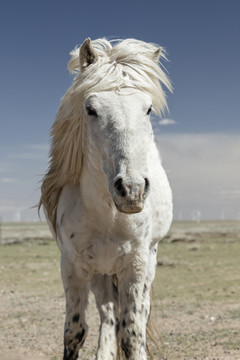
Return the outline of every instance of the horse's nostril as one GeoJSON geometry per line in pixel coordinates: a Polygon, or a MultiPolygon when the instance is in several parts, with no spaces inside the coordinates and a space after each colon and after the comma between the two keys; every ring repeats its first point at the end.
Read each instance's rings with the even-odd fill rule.
{"type": "Polygon", "coordinates": [[[115,189],[118,194],[122,197],[126,197],[127,193],[126,190],[123,185],[123,180],[124,179],[120,178],[119,179],[115,181],[114,186],[115,189]]]}
{"type": "Polygon", "coordinates": [[[150,182],[149,182],[148,178],[143,179],[145,180],[145,186],[144,193],[146,194],[149,190],[150,186],[150,182]]]}

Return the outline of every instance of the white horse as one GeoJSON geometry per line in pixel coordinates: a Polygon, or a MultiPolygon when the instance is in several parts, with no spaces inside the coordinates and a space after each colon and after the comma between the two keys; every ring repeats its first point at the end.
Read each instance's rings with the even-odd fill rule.
{"type": "Polygon", "coordinates": [[[112,360],[121,357],[130,360],[146,360],[146,327],[150,311],[150,288],[155,275],[156,258],[158,242],[168,232],[172,219],[172,195],[166,175],[162,167],[154,139],[150,118],[151,111],[161,113],[167,106],[162,84],[171,91],[171,86],[167,77],[159,65],[159,58],[164,55],[161,49],[152,44],[130,39],[112,43],[104,39],[94,40],[86,39],[81,48],[73,51],[69,66],[70,72],[77,72],[75,80],[63,99],[51,132],[52,140],[49,169],[43,180],[41,197],[39,206],[43,205],[49,225],[61,251],[61,271],[66,300],[66,317],[64,333],[64,360],[75,360],[87,336],[88,330],[85,314],[90,288],[94,294],[101,321],[97,355],[97,360],[112,360]]]}

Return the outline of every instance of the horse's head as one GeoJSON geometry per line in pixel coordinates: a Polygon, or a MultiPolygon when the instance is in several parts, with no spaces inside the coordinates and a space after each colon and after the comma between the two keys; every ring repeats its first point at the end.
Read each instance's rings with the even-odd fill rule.
{"type": "Polygon", "coordinates": [[[90,141],[90,147],[94,148],[97,153],[101,163],[101,166],[106,176],[109,190],[113,200],[118,210],[125,213],[135,213],[139,212],[143,209],[145,200],[148,196],[151,185],[149,178],[149,159],[148,154],[153,140],[152,129],[150,121],[150,114],[152,107],[151,97],[139,91],[126,90],[119,93],[112,91],[108,91],[92,94],[86,98],[85,105],[86,120],[89,128],[90,141]]]}
{"type": "Polygon", "coordinates": [[[141,211],[151,188],[151,180],[149,174],[149,155],[153,142],[152,130],[149,115],[152,107],[159,115],[168,107],[162,84],[171,91],[171,83],[159,64],[159,57],[165,58],[164,51],[156,45],[132,39],[128,39],[111,43],[105,39],[94,40],[86,39],[81,48],[76,49],[71,52],[72,57],[68,65],[69,71],[77,73],[73,84],[64,96],[52,129],[52,139],[50,167],[43,181],[40,205],[44,204],[48,217],[55,228],[57,202],[63,186],[69,184],[77,186],[81,177],[83,153],[86,140],[83,136],[84,128],[88,129],[88,139],[91,143],[89,148],[95,149],[98,154],[98,163],[93,166],[101,167],[106,176],[108,189],[118,210],[127,213],[135,213],[141,211]]]}
{"type": "Polygon", "coordinates": [[[157,105],[159,113],[166,105],[166,100],[159,80],[170,86],[167,78],[158,65],[161,49],[149,44],[133,40],[123,42],[113,48],[106,40],[100,45],[87,39],[83,44],[79,52],[81,79],[83,85],[85,80],[90,90],[85,98],[84,105],[85,118],[89,132],[90,148],[97,152],[100,165],[106,176],[109,191],[117,209],[121,212],[130,214],[142,211],[151,187],[151,182],[149,178],[149,153],[153,143],[153,136],[150,115],[153,106],[157,105]]]}

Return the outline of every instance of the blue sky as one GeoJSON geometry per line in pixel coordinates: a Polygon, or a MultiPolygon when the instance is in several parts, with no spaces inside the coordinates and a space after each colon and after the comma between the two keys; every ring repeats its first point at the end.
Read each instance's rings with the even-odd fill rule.
{"type": "Polygon", "coordinates": [[[235,218],[240,216],[240,166],[240,93],[239,89],[240,77],[240,4],[239,0],[165,1],[96,1],[86,2],[73,0],[67,1],[58,0],[26,1],[9,0],[0,3],[0,27],[1,53],[0,80],[0,214],[4,220],[31,219],[37,218],[36,211],[28,209],[39,199],[39,181],[47,166],[49,131],[54,119],[61,98],[71,84],[72,76],[68,74],[66,67],[71,50],[89,36],[93,39],[104,36],[108,37],[123,38],[133,37],[146,41],[158,43],[167,49],[169,62],[165,64],[174,87],[174,94],[167,94],[170,111],[165,117],[172,120],[172,124],[158,126],[156,135],[174,192],[175,206],[175,218],[192,218],[198,210],[204,218],[235,218]]]}

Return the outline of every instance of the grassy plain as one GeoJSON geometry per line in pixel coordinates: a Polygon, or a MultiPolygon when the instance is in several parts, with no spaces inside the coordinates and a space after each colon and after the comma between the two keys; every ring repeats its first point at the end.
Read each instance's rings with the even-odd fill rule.
{"type": "MultiPolygon", "coordinates": [[[[154,359],[183,360],[240,360],[240,224],[232,222],[220,223],[174,223],[169,235],[159,246],[157,271],[153,289],[152,316],[154,320],[154,326],[160,334],[159,344],[163,354],[158,354],[154,347],[150,346],[154,359]]],[[[64,297],[60,277],[59,262],[60,253],[45,224],[4,224],[1,233],[0,258],[0,360],[40,359],[60,360],[62,355],[62,337],[64,318],[64,297]]],[[[88,340],[82,354],[81,360],[93,359],[97,343],[98,317],[92,297],[90,298],[89,311],[89,322],[90,328],[88,340]]]]}

